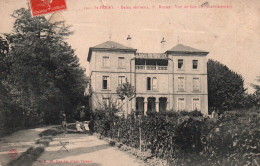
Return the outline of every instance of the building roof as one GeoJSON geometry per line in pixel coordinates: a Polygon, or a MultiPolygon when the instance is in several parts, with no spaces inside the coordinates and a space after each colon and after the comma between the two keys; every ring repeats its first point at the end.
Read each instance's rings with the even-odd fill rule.
{"type": "Polygon", "coordinates": [[[93,47],[90,47],[89,50],[88,59],[86,60],[90,61],[92,52],[92,50],[99,50],[114,51],[130,52],[136,52],[137,49],[134,49],[130,47],[125,46],[119,43],[112,41],[107,41],[105,42],[100,44],[93,47]]]}
{"type": "Polygon", "coordinates": [[[181,44],[179,44],[175,46],[166,52],[177,53],[185,53],[187,54],[192,53],[203,53],[207,54],[209,52],[193,48],[192,47],[181,44]]]}
{"type": "Polygon", "coordinates": [[[99,48],[114,49],[133,49],[133,48],[125,46],[119,43],[112,41],[107,41],[105,42],[100,44],[93,47],[91,48],[99,48]]]}

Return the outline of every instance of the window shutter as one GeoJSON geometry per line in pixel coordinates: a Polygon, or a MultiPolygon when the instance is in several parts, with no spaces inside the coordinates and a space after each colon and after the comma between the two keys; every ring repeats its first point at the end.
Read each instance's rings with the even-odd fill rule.
{"type": "Polygon", "coordinates": [[[178,101],[178,110],[185,110],[185,99],[183,98],[179,98],[178,101]]]}
{"type": "Polygon", "coordinates": [[[183,98],[181,101],[181,109],[184,110],[185,110],[185,100],[183,98]]]}
{"type": "Polygon", "coordinates": [[[125,67],[125,60],[126,59],[122,58],[122,67],[125,67]]]}
{"type": "Polygon", "coordinates": [[[107,89],[110,89],[110,77],[107,77],[107,89]]]}
{"type": "Polygon", "coordinates": [[[178,90],[183,91],[185,90],[185,81],[184,77],[178,77],[178,90]]]}
{"type": "Polygon", "coordinates": [[[200,89],[200,79],[198,78],[193,78],[193,90],[195,91],[199,91],[200,89]]]}
{"type": "Polygon", "coordinates": [[[193,98],[193,110],[200,110],[200,102],[199,98],[195,98],[194,100],[193,98]]]}
{"type": "Polygon", "coordinates": [[[125,58],[123,57],[118,57],[118,67],[121,68],[125,67],[125,58]]]}
{"type": "Polygon", "coordinates": [[[157,78],[155,76],[152,81],[153,85],[153,90],[157,89],[157,78]]]}

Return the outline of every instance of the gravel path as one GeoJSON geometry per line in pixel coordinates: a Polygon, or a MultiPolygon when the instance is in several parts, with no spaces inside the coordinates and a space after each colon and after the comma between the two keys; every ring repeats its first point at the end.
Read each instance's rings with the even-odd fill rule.
{"type": "Polygon", "coordinates": [[[5,165],[11,160],[12,160],[18,157],[21,153],[25,151],[35,143],[35,142],[39,137],[39,133],[47,129],[53,127],[51,126],[47,126],[49,127],[44,127],[32,129],[21,130],[13,133],[13,134],[0,138],[0,166],[5,165]],[[16,152],[14,154],[10,154],[11,149],[12,150],[16,150],[12,152],[16,152]],[[16,153],[17,151],[17,155],[16,153]]]}
{"type": "Polygon", "coordinates": [[[59,166],[59,165],[66,166],[73,165],[102,166],[140,166],[145,164],[142,161],[138,160],[133,156],[119,150],[115,147],[108,146],[108,143],[103,140],[98,139],[96,136],[92,136],[87,134],[62,134],[57,136],[56,136],[50,144],[45,150],[44,154],[33,164],[36,165],[48,165],[59,166]],[[69,150],[67,151],[62,147],[60,142],[69,142],[65,147],[69,150]]]}

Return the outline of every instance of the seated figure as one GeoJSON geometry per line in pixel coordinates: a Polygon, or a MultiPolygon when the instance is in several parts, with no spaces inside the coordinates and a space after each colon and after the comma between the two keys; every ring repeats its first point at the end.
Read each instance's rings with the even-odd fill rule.
{"type": "Polygon", "coordinates": [[[84,129],[85,131],[89,131],[88,122],[86,121],[84,121],[84,129]]]}
{"type": "Polygon", "coordinates": [[[76,121],[76,128],[78,132],[83,132],[83,129],[82,131],[80,122],[76,121]]]}

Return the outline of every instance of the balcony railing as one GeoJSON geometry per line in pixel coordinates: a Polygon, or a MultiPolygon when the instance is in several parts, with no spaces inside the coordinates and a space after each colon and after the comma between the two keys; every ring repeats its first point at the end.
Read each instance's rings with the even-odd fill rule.
{"type": "Polygon", "coordinates": [[[158,66],[158,70],[167,70],[167,66],[158,66]]]}
{"type": "Polygon", "coordinates": [[[145,65],[137,65],[135,66],[136,70],[144,70],[145,69],[145,65]]]}
{"type": "Polygon", "coordinates": [[[149,70],[156,70],[156,66],[150,65],[146,65],[146,69],[149,70]]]}
{"type": "Polygon", "coordinates": [[[156,65],[158,66],[154,65],[135,65],[136,70],[167,70],[167,66],[160,66],[156,65]]]}

